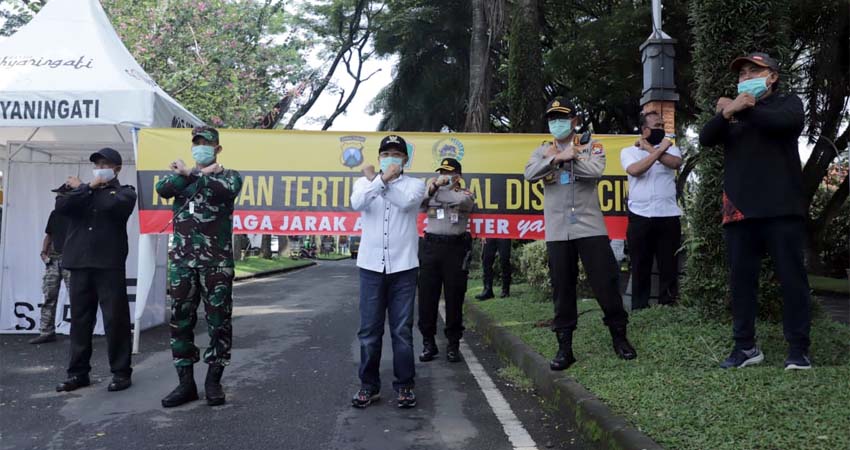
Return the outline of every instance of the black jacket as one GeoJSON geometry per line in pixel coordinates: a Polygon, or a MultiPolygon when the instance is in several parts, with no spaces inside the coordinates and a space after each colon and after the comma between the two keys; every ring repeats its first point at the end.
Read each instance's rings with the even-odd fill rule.
{"type": "Polygon", "coordinates": [[[804,216],[806,211],[804,200],[802,170],[798,147],[798,140],[804,125],[804,115],[802,101],[795,95],[777,92],[760,101],[753,107],[735,114],[731,120],[727,120],[719,113],[706,123],[700,134],[700,144],[704,146],[724,145],[724,222],[755,218],[765,218],[787,216],[804,216]]]}
{"type": "Polygon", "coordinates": [[[117,179],[113,179],[103,187],[92,189],[85,183],[67,195],[58,197],[55,208],[57,212],[65,215],[69,221],[67,236],[64,247],[62,265],[68,269],[124,269],[128,251],[127,223],[136,203],[136,192],[132,186],[121,186],[117,179]]]}

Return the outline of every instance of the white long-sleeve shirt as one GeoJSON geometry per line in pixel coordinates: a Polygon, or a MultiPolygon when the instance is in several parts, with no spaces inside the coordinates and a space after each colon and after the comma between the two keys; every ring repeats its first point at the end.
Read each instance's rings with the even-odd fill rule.
{"type": "Polygon", "coordinates": [[[417,219],[419,206],[425,196],[425,184],[421,180],[403,175],[388,183],[384,183],[379,174],[371,181],[364,177],[357,180],[352,188],[351,203],[353,209],[361,212],[362,235],[357,260],[357,266],[367,270],[390,274],[415,268],[419,266],[417,219]]]}
{"type": "MultiPolygon", "coordinates": [[[[655,161],[648,171],[637,177],[628,174],[629,190],[628,205],[629,211],[640,216],[651,218],[656,217],[670,217],[681,216],[681,211],[677,203],[676,194],[676,170],[668,168],[659,161],[655,161]]],[[[649,156],[649,153],[635,146],[624,148],[621,152],[621,163],[624,170],[633,164],[649,156]]],[[[673,146],[665,153],[682,158],[682,154],[678,147],[673,146]]]]}

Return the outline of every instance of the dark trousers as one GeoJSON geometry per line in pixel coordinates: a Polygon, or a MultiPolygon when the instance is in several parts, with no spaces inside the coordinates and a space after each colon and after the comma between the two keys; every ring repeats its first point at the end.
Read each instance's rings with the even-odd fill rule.
{"type": "Polygon", "coordinates": [[[467,288],[468,272],[468,257],[471,241],[466,235],[451,239],[447,237],[426,235],[419,252],[420,265],[418,306],[419,314],[418,327],[424,338],[431,338],[435,336],[437,328],[438,307],[441,291],[444,293],[445,301],[446,324],[445,335],[449,342],[458,342],[461,338],[464,330],[463,321],[463,304],[467,288]]]}
{"type": "Polygon", "coordinates": [[[596,236],[574,240],[547,242],[550,275],[553,287],[554,317],[552,327],[553,331],[574,331],[577,325],[577,301],[576,288],[579,271],[578,262],[580,257],[587,274],[592,290],[604,314],[603,321],[606,326],[613,328],[625,327],[628,322],[628,315],[623,306],[622,298],[619,291],[619,269],[607,236],[596,236]]]}
{"type": "Polygon", "coordinates": [[[736,348],[748,349],[756,345],[755,324],[757,305],[758,282],[762,258],[766,250],[773,261],[776,275],[780,282],[783,299],[783,321],[785,338],[791,348],[807,351],[810,345],[810,294],[803,254],[805,234],[803,218],[783,217],[764,219],[750,219],[726,225],[725,230],[732,296],[733,332],[736,348]]]}
{"type": "Polygon", "coordinates": [[[500,265],[502,273],[502,283],[503,290],[508,290],[511,283],[511,267],[510,263],[511,255],[511,239],[499,239],[487,238],[484,244],[482,251],[483,281],[485,288],[492,288],[494,275],[493,266],[497,251],[500,258],[500,265]]]}
{"type": "Polygon", "coordinates": [[[659,304],[673,304],[678,297],[678,267],[676,254],[681,242],[681,227],[679,217],[661,217],[649,218],[630,213],[627,231],[627,237],[631,264],[632,286],[632,309],[639,309],[648,307],[651,290],[651,277],[653,261],[657,260],[659,275],[659,304]]]}
{"type": "Polygon", "coordinates": [[[107,350],[110,368],[113,375],[130,377],[131,371],[131,338],[129,306],[125,274],[125,269],[79,269],[71,270],[70,298],[71,314],[69,376],[86,375],[91,371],[90,360],[92,353],[92,336],[96,321],[98,304],[101,308],[107,343],[107,350]]]}
{"type": "Polygon", "coordinates": [[[360,268],[360,327],[358,334],[360,345],[360,358],[359,375],[362,388],[367,388],[376,392],[380,391],[381,385],[379,371],[380,367],[385,320],[388,316],[392,343],[394,376],[393,387],[396,391],[401,388],[413,387],[415,374],[412,331],[418,269],[414,268],[406,271],[388,274],[366,270],[360,268]]]}

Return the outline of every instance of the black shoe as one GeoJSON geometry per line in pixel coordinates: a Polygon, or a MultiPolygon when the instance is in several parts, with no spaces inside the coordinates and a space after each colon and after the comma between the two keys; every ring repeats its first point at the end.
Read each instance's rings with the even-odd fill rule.
{"type": "Polygon", "coordinates": [[[403,409],[412,408],[416,406],[416,397],[414,393],[412,388],[400,388],[398,391],[398,398],[397,396],[398,407],[403,409]]]}
{"type": "Polygon", "coordinates": [[[224,404],[226,399],[222,386],[220,382],[224,369],[224,365],[218,364],[211,364],[210,363],[205,381],[205,396],[207,400],[207,404],[211,406],[216,406],[224,404]]]}
{"type": "Polygon", "coordinates": [[[68,379],[56,386],[56,392],[68,392],[73,391],[82,387],[90,386],[90,378],[86,375],[78,375],[76,376],[70,376],[68,379]]]}
{"type": "Polygon", "coordinates": [[[453,343],[449,343],[447,347],[447,361],[453,363],[462,361],[461,355],[459,349],[459,343],[455,342],[453,343]]]}
{"type": "Polygon", "coordinates": [[[28,341],[29,344],[42,344],[51,342],[56,341],[56,337],[55,333],[47,333],[41,334],[34,338],[28,341]]]}
{"type": "Polygon", "coordinates": [[[556,332],[556,335],[559,347],[556,355],[550,363],[550,369],[554,371],[560,371],[565,370],[576,362],[572,348],[572,331],[564,331],[562,332],[556,332]]]}
{"type": "Polygon", "coordinates": [[[437,347],[433,336],[429,337],[423,338],[423,350],[419,357],[420,362],[425,362],[432,361],[439,352],[437,347]]]}
{"type": "Polygon", "coordinates": [[[508,288],[503,288],[500,294],[500,298],[505,298],[510,297],[510,289],[508,288]]]}
{"type": "Polygon", "coordinates": [[[735,368],[742,368],[750,365],[754,365],[763,362],[764,356],[762,352],[755,346],[752,348],[747,350],[741,349],[734,349],[728,358],[720,364],[720,367],[724,369],[735,368]]]}
{"type": "Polygon", "coordinates": [[[381,398],[379,392],[369,389],[365,388],[361,388],[355,395],[352,399],[352,406],[358,408],[362,409],[367,407],[381,398]]]}
{"type": "Polygon", "coordinates": [[[495,297],[492,288],[485,288],[481,293],[475,296],[475,298],[482,301],[494,298],[495,297]]]}
{"type": "Polygon", "coordinates": [[[113,376],[112,382],[108,385],[107,390],[111,392],[121,391],[126,389],[130,387],[132,383],[131,382],[131,378],[128,376],[113,376]]]}
{"type": "Polygon", "coordinates": [[[164,408],[176,407],[195,400],[199,399],[196,386],[193,375],[193,365],[177,367],[179,379],[179,384],[174,390],[161,400],[161,403],[164,408]]]}
{"type": "Polygon", "coordinates": [[[785,370],[807,370],[812,368],[811,362],[806,351],[794,349],[790,349],[784,364],[785,366],[785,370]]]}
{"type": "Polygon", "coordinates": [[[625,360],[631,360],[637,357],[636,351],[627,339],[626,326],[621,326],[623,327],[609,328],[612,338],[612,342],[613,348],[618,357],[625,360]]]}

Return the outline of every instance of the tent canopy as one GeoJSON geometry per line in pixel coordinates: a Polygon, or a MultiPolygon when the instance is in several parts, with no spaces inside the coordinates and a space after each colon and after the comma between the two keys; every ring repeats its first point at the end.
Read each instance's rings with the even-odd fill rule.
{"type": "Polygon", "coordinates": [[[77,143],[122,143],[132,145],[130,129],[146,127],[190,127],[203,122],[185,109],[159,87],[138,64],[123,44],[97,0],[52,0],[26,25],[12,36],[0,43],[0,145],[6,146],[9,141],[27,141],[77,143]]]}

